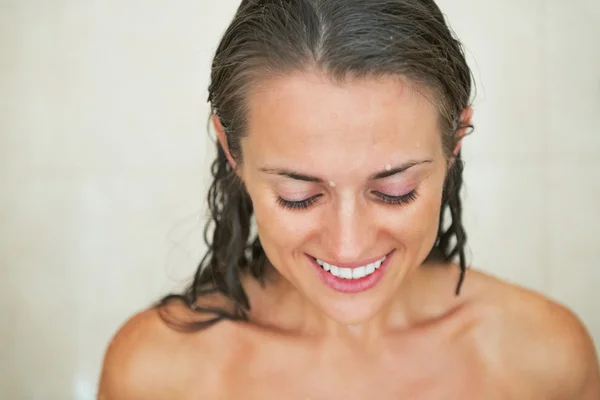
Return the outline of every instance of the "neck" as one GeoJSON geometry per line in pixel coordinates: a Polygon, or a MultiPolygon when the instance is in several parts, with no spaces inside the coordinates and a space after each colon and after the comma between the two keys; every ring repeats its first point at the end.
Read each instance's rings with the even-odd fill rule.
{"type": "Polygon", "coordinates": [[[305,296],[299,291],[273,267],[269,266],[264,286],[260,286],[255,280],[248,280],[246,285],[252,306],[251,322],[266,328],[299,336],[308,336],[347,342],[354,345],[369,346],[380,342],[381,338],[393,332],[408,331],[434,317],[438,310],[433,311],[430,302],[423,298],[425,292],[424,283],[427,268],[418,267],[411,270],[405,275],[401,284],[397,291],[398,295],[388,301],[374,317],[357,325],[347,325],[339,323],[325,314],[305,296]]]}

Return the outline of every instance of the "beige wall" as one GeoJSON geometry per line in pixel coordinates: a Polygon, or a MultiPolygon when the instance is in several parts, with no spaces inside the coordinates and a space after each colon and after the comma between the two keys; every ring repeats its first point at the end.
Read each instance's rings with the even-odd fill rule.
{"type": "MultiPolygon", "coordinates": [[[[0,399],[93,399],[104,346],[125,317],[145,306],[191,273],[202,251],[201,223],[211,149],[205,133],[207,85],[211,54],[239,0],[124,1],[120,0],[0,0],[0,337],[0,399]]],[[[600,344],[600,261],[600,56],[600,4],[595,0],[489,0],[444,0],[439,2],[465,43],[479,84],[474,135],[465,143],[466,173],[466,219],[473,265],[538,290],[574,308],[600,344]]]]}

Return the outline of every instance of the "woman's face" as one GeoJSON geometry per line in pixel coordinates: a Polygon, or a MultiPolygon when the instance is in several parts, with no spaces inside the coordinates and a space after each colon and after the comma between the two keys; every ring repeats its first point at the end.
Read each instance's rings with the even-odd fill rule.
{"type": "Polygon", "coordinates": [[[260,240],[271,263],[301,293],[328,316],[341,323],[351,325],[369,320],[398,294],[406,274],[421,264],[433,246],[437,233],[443,185],[448,164],[443,152],[436,107],[420,93],[396,77],[354,80],[338,85],[316,74],[299,74],[265,81],[249,95],[248,134],[242,141],[243,162],[239,171],[253,202],[260,240]]]}

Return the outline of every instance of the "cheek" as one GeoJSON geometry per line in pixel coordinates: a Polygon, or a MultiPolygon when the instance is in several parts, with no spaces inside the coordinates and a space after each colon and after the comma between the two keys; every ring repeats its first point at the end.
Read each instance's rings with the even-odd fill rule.
{"type": "Polygon", "coordinates": [[[256,193],[251,194],[253,201],[258,233],[265,251],[270,258],[278,258],[289,252],[293,251],[307,239],[314,230],[312,212],[305,213],[301,212],[297,213],[293,213],[285,210],[277,205],[273,197],[265,191],[262,195],[256,193]]]}
{"type": "Polygon", "coordinates": [[[412,217],[412,221],[415,232],[415,239],[420,241],[420,252],[429,252],[436,239],[439,228],[439,222],[441,207],[441,202],[443,187],[443,178],[429,187],[423,193],[421,200],[412,217]]]}
{"type": "Polygon", "coordinates": [[[438,230],[441,202],[443,179],[431,179],[426,184],[422,184],[418,190],[418,197],[414,202],[406,206],[402,206],[397,208],[391,207],[382,210],[379,215],[380,226],[386,226],[392,236],[405,245],[408,251],[418,251],[423,247],[428,248],[435,240],[438,230]]]}

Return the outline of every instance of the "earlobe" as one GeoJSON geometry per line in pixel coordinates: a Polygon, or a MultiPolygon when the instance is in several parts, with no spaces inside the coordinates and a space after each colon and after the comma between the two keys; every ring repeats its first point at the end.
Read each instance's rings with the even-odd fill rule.
{"type": "Polygon", "coordinates": [[[468,135],[468,129],[470,129],[473,112],[472,107],[468,107],[464,109],[460,116],[460,128],[456,131],[457,140],[455,148],[453,150],[453,159],[457,157],[461,149],[462,145],[462,141],[464,137],[468,135]]]}
{"type": "Polygon", "coordinates": [[[456,133],[456,137],[457,139],[456,144],[453,150],[452,158],[450,160],[450,168],[454,163],[459,154],[462,147],[462,142],[465,136],[469,134],[468,130],[471,129],[471,123],[473,112],[472,107],[468,107],[462,111],[460,117],[460,126],[456,133]]]}
{"type": "Polygon", "coordinates": [[[453,150],[453,160],[457,157],[461,149],[462,145],[462,138],[460,138],[457,143],[454,149],[453,150]]]}
{"type": "Polygon", "coordinates": [[[228,161],[234,171],[236,168],[237,164],[235,160],[232,156],[229,149],[227,138],[224,128],[219,118],[216,114],[213,114],[211,118],[219,143],[223,150],[226,156],[228,161]]]}

